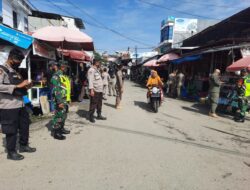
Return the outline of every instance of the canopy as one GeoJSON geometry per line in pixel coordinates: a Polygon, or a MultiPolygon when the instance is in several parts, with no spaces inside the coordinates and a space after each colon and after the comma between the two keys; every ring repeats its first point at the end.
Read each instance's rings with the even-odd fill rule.
{"type": "Polygon", "coordinates": [[[162,63],[173,60],[181,58],[176,54],[174,53],[169,53],[164,55],[159,59],[158,60],[157,62],[159,63],[162,63]]]}
{"type": "Polygon", "coordinates": [[[235,62],[226,69],[228,72],[232,72],[239,71],[243,69],[248,68],[250,69],[250,56],[248,57],[246,57],[239,60],[235,62]]]}
{"type": "Polygon", "coordinates": [[[155,59],[151,60],[150,60],[143,64],[144,67],[158,67],[161,65],[157,64],[157,60],[155,59]]]}
{"type": "Polygon", "coordinates": [[[49,26],[42,28],[34,32],[32,36],[37,39],[49,42],[55,47],[60,47],[66,49],[82,50],[81,49],[88,51],[93,51],[94,49],[93,39],[91,37],[84,33],[78,30],[72,30],[65,27],[59,26],[61,27],[55,26],[49,26]]]}
{"type": "Polygon", "coordinates": [[[89,55],[87,55],[87,53],[83,51],[73,50],[64,50],[58,49],[58,51],[63,53],[63,55],[69,57],[74,60],[88,61],[92,60],[91,59],[89,55]]]}
{"type": "Polygon", "coordinates": [[[1,24],[0,25],[0,39],[2,39],[11,43],[15,45],[24,49],[28,49],[33,42],[33,37],[30,36],[22,33],[20,32],[5,26],[1,24]]]}
{"type": "Polygon", "coordinates": [[[185,62],[189,62],[198,60],[202,58],[202,55],[191,55],[193,56],[188,56],[180,58],[181,59],[172,60],[171,63],[176,64],[180,64],[185,62]]]}

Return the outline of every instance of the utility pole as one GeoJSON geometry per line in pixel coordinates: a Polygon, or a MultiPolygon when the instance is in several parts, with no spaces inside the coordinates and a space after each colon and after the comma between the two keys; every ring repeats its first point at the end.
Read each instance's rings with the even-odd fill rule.
{"type": "Polygon", "coordinates": [[[135,46],[135,50],[136,60],[136,67],[138,62],[137,61],[138,56],[137,52],[138,54],[137,50],[137,46],[135,46]]]}

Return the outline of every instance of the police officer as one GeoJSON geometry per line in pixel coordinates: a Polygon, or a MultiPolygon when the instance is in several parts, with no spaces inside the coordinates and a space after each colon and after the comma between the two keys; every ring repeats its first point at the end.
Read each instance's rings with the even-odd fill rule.
{"type": "Polygon", "coordinates": [[[54,138],[58,140],[64,140],[67,138],[63,135],[68,133],[69,135],[70,131],[64,128],[65,123],[67,116],[67,108],[68,104],[67,103],[67,91],[66,86],[64,86],[62,82],[63,72],[65,72],[67,68],[67,66],[65,62],[61,62],[61,64],[55,63],[53,68],[55,72],[51,80],[51,83],[53,87],[52,93],[53,101],[55,108],[55,113],[52,122],[52,126],[53,130],[52,133],[54,138]]]}
{"type": "Polygon", "coordinates": [[[2,127],[2,131],[6,136],[6,140],[7,158],[11,160],[20,160],[24,159],[24,156],[16,152],[16,146],[17,136],[19,132],[19,141],[20,147],[19,152],[22,153],[26,152],[31,153],[36,151],[36,149],[29,146],[29,126],[30,124],[29,115],[24,105],[23,96],[27,95],[27,89],[31,88],[31,83],[27,80],[23,80],[22,76],[17,71],[24,57],[23,53],[19,50],[14,48],[10,51],[7,62],[4,65],[0,66],[0,119],[2,127]]]}
{"type": "Polygon", "coordinates": [[[94,58],[92,67],[89,69],[88,73],[88,77],[90,96],[90,101],[89,118],[90,122],[95,123],[94,115],[96,108],[97,110],[97,119],[100,120],[106,120],[106,118],[102,116],[102,108],[103,90],[103,83],[102,76],[99,69],[100,69],[100,61],[95,59],[94,58]]]}

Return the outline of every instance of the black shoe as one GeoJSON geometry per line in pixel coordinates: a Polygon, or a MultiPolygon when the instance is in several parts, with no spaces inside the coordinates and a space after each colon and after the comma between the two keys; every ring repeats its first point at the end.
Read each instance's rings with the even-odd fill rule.
{"type": "Polygon", "coordinates": [[[28,146],[22,146],[21,144],[19,151],[21,153],[25,152],[30,153],[36,152],[36,148],[33,148],[27,145],[28,146]]]}
{"type": "Polygon", "coordinates": [[[107,120],[107,118],[102,116],[103,115],[98,115],[97,120],[107,120]]]}
{"type": "Polygon", "coordinates": [[[61,134],[70,134],[70,130],[68,130],[64,128],[61,129],[61,134]]]}
{"type": "Polygon", "coordinates": [[[90,117],[89,120],[91,123],[95,123],[95,121],[94,117],[90,117]]]}
{"type": "Polygon", "coordinates": [[[61,132],[56,131],[56,133],[55,131],[53,135],[54,139],[60,140],[64,140],[67,138],[60,133],[61,132]]]}
{"type": "Polygon", "coordinates": [[[16,153],[18,152],[12,151],[14,152],[8,152],[7,159],[17,161],[25,159],[24,158],[24,156],[21,156],[23,155],[16,153]]]}

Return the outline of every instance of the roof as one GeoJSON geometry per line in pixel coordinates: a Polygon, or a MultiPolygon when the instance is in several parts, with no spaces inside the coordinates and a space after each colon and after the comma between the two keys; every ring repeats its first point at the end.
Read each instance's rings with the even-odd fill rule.
{"type": "Polygon", "coordinates": [[[220,40],[230,39],[234,39],[245,38],[249,39],[250,37],[249,33],[250,31],[250,20],[249,22],[250,14],[250,7],[248,7],[248,8],[224,20],[214,25],[209,27],[201,32],[183,41],[183,47],[196,46],[202,46],[210,44],[216,42],[220,40]]]}
{"type": "Polygon", "coordinates": [[[54,13],[50,13],[39,11],[37,11],[33,10],[32,12],[32,16],[31,14],[30,16],[42,18],[49,19],[59,20],[63,20],[63,17],[71,18],[74,19],[75,23],[76,26],[80,29],[84,29],[85,27],[83,22],[81,18],[79,18],[67,16],[62,15],[54,13]]]}

